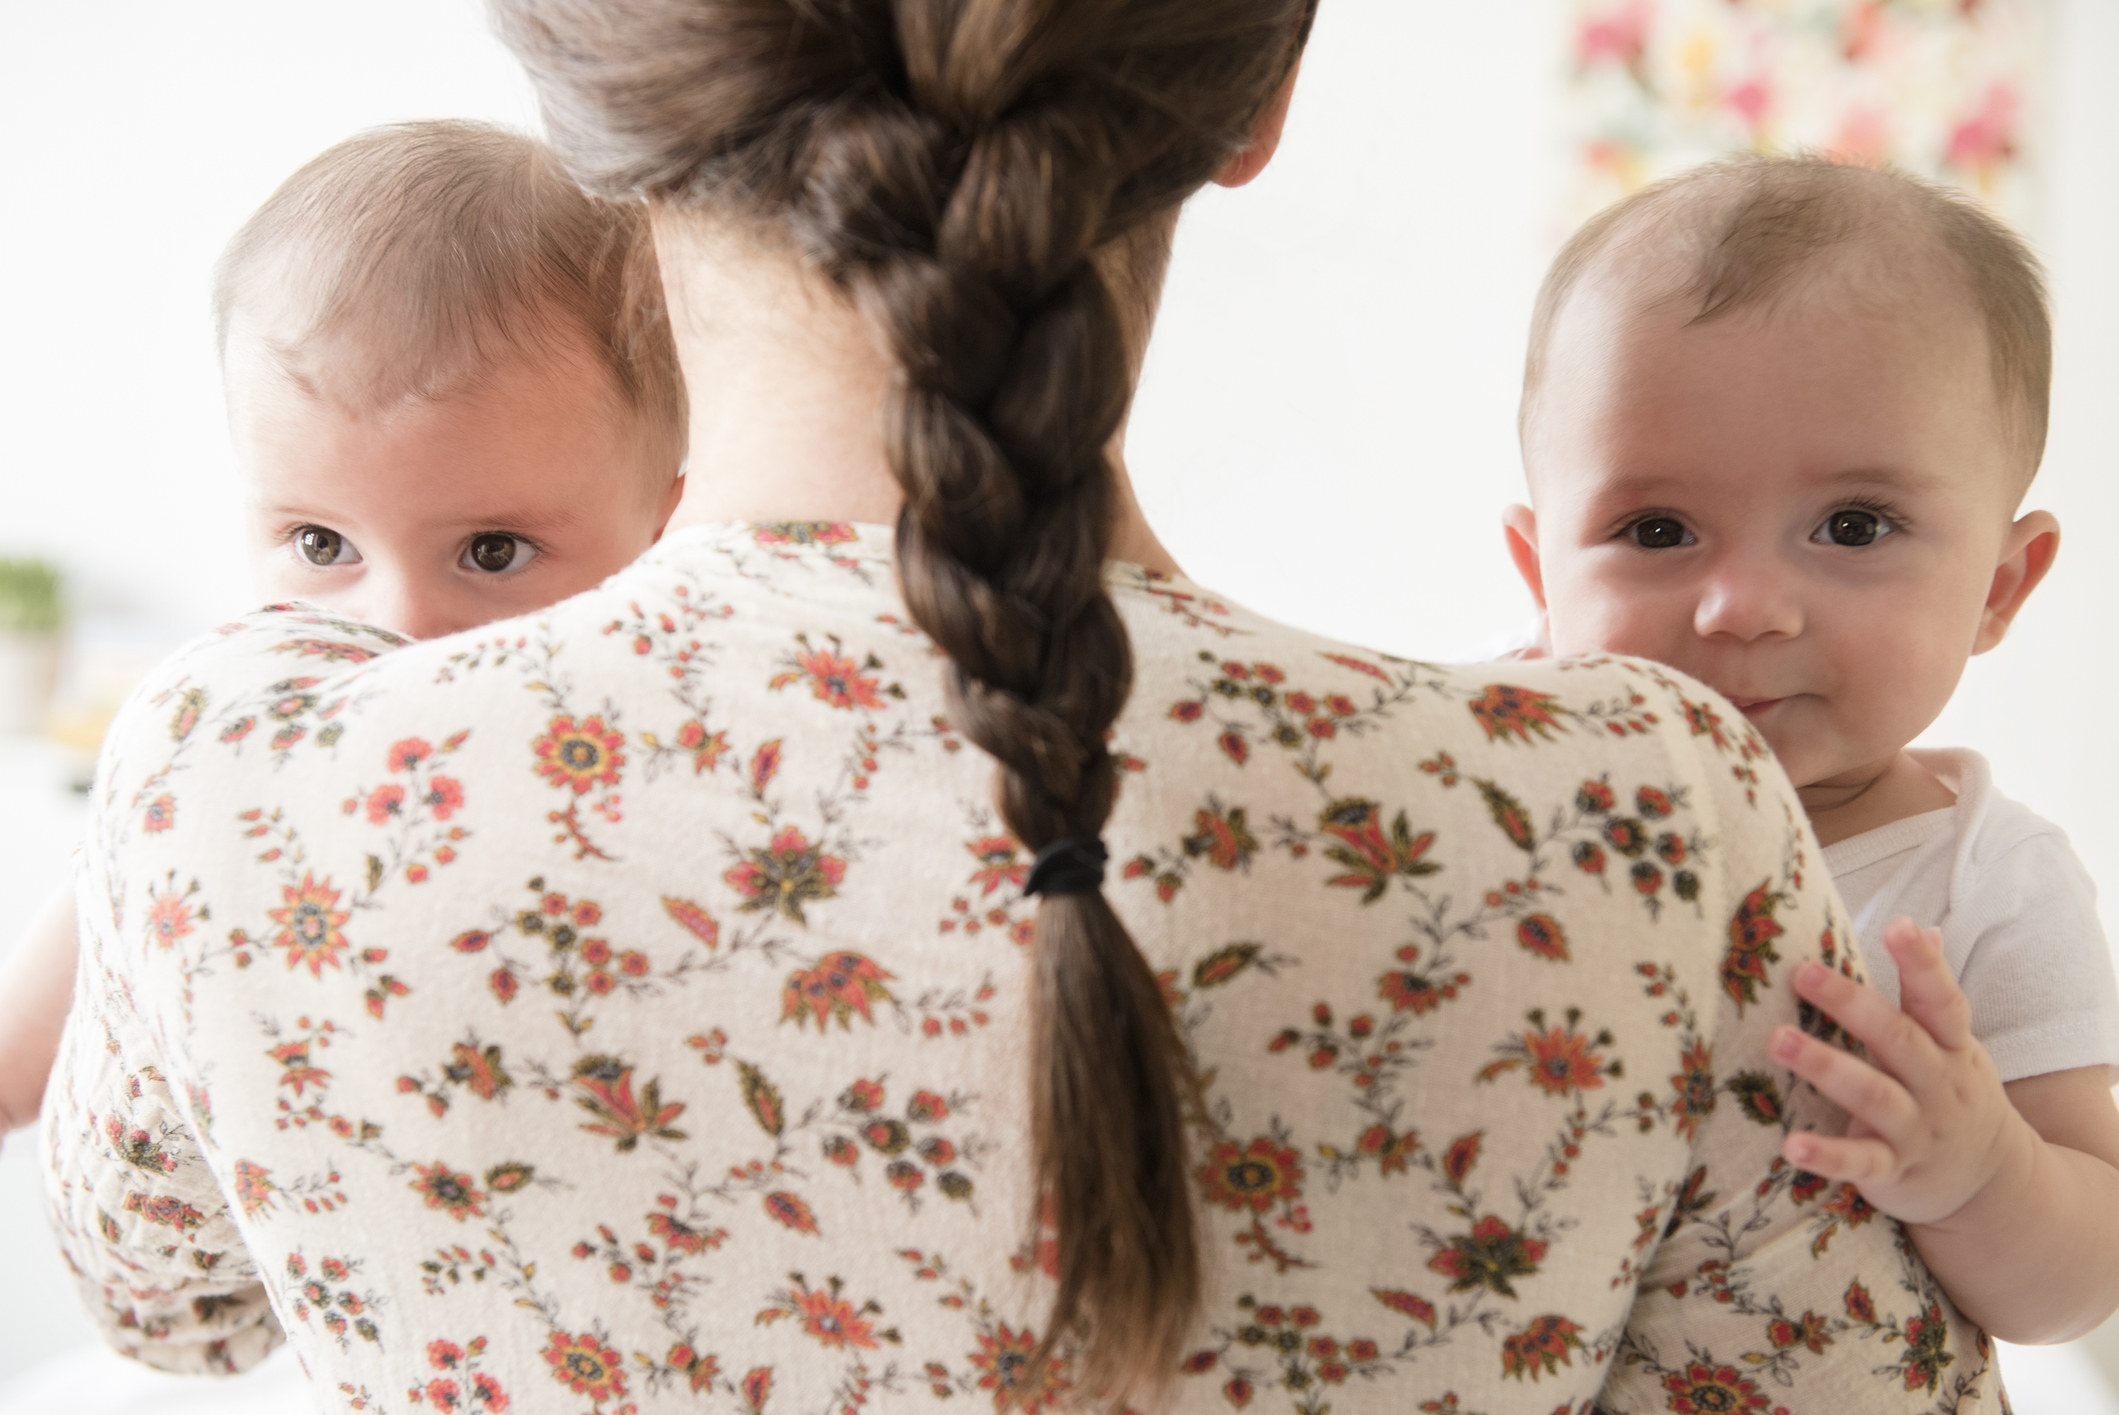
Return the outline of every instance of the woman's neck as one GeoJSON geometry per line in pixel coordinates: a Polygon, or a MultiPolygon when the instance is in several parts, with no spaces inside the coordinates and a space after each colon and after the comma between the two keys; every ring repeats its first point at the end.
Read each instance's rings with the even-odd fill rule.
{"type": "MultiPolygon", "coordinates": [[[[657,218],[656,233],[671,321],[688,389],[690,425],[689,465],[684,492],[668,526],[756,521],[861,521],[894,525],[903,497],[883,449],[883,412],[895,366],[856,309],[794,256],[687,215],[657,218]]],[[[1119,493],[1111,555],[1167,572],[1178,568],[1141,514],[1122,460],[1123,427],[1112,446],[1119,493]]]]}

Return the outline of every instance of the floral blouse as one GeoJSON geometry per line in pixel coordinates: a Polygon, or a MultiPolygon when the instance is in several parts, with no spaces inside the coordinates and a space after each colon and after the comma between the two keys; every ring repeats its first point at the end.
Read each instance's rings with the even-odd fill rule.
{"type": "MultiPolygon", "coordinates": [[[[882,528],[796,524],[686,530],[598,589],[534,617],[414,645],[297,605],[268,608],[187,649],[133,699],[106,749],[80,884],[83,970],[44,1129],[52,1212],[89,1304],[115,1346],[171,1370],[237,1370],[288,1339],[331,1410],[828,1415],[949,1403],[1029,1415],[1070,1401],[1068,1363],[1027,1369],[1050,1296],[1050,1240],[1028,1180],[1023,1006],[1033,919],[1024,853],[993,815],[990,762],[947,719],[938,653],[905,619],[882,528]]],[[[1787,987],[1804,959],[1854,970],[1845,922],[1786,782],[1740,714],[1689,680],[1625,659],[1439,668],[1350,648],[1261,619],[1186,581],[1116,565],[1110,579],[1137,654],[1107,892],[1164,981],[1209,1099],[1192,1154],[1207,1255],[1207,1305],[1161,1402],[1192,1412],[1979,1412],[2003,1408],[1987,1344],[1857,1191],[1787,1167],[1777,1154],[1786,1129],[1845,1121],[1767,1056],[1776,1023],[1830,1031],[1787,987]]]]}

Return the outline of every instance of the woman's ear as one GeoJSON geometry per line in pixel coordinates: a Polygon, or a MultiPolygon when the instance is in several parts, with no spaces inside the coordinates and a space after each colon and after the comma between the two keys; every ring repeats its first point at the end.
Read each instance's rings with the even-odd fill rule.
{"type": "Polygon", "coordinates": [[[1260,113],[1253,125],[1249,144],[1232,158],[1212,180],[1223,187],[1234,188],[1246,185],[1261,173],[1272,159],[1281,141],[1300,67],[1299,58],[1274,97],[1260,113]]]}
{"type": "Polygon", "coordinates": [[[1541,612],[1547,608],[1537,543],[1536,518],[1533,508],[1519,504],[1513,504],[1505,509],[1502,520],[1509,555],[1541,612]]]}
{"type": "Polygon", "coordinates": [[[2049,571],[2059,548],[2060,530],[2057,520],[2050,512],[2034,511],[2013,522],[2003,545],[2003,555],[1995,569],[1972,649],[1973,653],[1983,653],[2001,643],[2019,610],[2049,571]]]}

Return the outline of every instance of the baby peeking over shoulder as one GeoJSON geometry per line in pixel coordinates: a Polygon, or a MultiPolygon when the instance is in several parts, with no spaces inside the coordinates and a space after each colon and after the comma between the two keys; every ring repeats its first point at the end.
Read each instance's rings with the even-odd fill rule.
{"type": "MultiPolygon", "coordinates": [[[[243,489],[253,588],[261,600],[299,599],[418,639],[536,610],[592,587],[630,563],[659,537],[681,494],[688,410],[644,211],[585,195],[541,142],[483,123],[433,120],[375,129],[332,147],[292,175],[236,233],[216,270],[215,311],[230,429],[243,489]]],[[[76,946],[71,887],[50,901],[0,972],[0,1133],[36,1116],[70,998],[76,946]]]]}
{"type": "Polygon", "coordinates": [[[1787,1134],[1782,1153],[1800,1169],[1856,1184],[1869,1202],[1902,1222],[1957,1305],[1996,1335],[2022,1343],[2067,1340],[2119,1308],[2119,1117],[2109,1089],[2119,1058],[2119,998],[2088,875],[2057,829],[1996,793],[1977,754],[1909,749],[1951,696],[1969,656],[1997,645],[2058,551],[2059,525],[2046,511],[2017,512],[2043,453],[2051,362],[2050,327],[2038,264],[2016,236],[1969,201],[1912,179],[1805,157],[1715,163],[1641,192],[1593,219],[1561,252],[1540,294],[1527,364],[1520,430],[1533,505],[1507,513],[1509,549],[1544,614],[1554,653],[1630,653],[1678,667],[1720,691],[1766,738],[1797,788],[1868,951],[1871,988],[1812,964],[1796,973],[1797,990],[1867,1045],[1869,1062],[1786,1027],[1775,1052],[1853,1117],[1846,1135],[1787,1134]]]}

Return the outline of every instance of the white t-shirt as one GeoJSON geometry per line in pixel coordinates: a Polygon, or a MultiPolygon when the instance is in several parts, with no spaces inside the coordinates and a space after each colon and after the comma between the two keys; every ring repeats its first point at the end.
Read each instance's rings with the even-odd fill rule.
{"type": "Polygon", "coordinates": [[[2095,885],[2061,829],[1995,791],[1987,762],[1974,751],[1914,750],[1914,758],[1957,794],[1956,805],[1904,819],[1825,847],[1823,857],[1853,915],[1870,983],[1896,1003],[1900,986],[1894,963],[1880,941],[1885,924],[1902,915],[1943,932],[1945,957],[1970,1001],[1973,1031],[1991,1055],[2004,1081],[2097,1065],[2110,1066],[2119,1079],[2119,986],[2115,986],[2113,961],[2096,913],[2095,885]]]}

